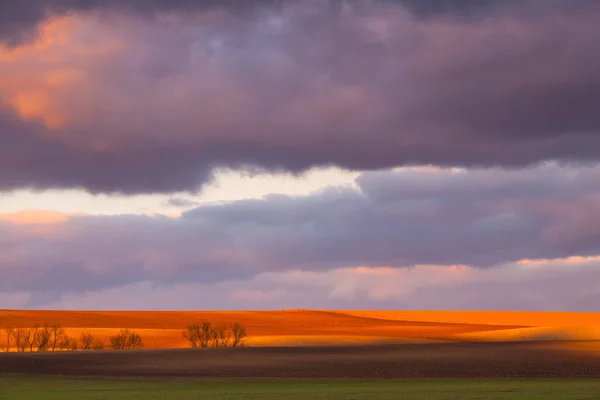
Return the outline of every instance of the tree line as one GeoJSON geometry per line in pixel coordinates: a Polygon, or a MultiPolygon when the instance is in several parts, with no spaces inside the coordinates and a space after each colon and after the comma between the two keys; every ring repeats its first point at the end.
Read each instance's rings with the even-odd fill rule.
{"type": "Polygon", "coordinates": [[[189,324],[182,334],[192,348],[221,347],[238,347],[244,345],[244,341],[247,336],[247,332],[245,326],[240,323],[236,322],[230,325],[228,324],[214,326],[211,322],[205,321],[200,324],[189,324]]]}
{"type": "MultiPolygon", "coordinates": [[[[140,334],[124,329],[109,338],[108,344],[89,332],[83,332],[78,339],[68,335],[64,328],[58,324],[45,324],[41,326],[37,325],[32,328],[21,328],[5,327],[4,336],[0,341],[0,351],[10,352],[12,348],[19,352],[75,351],[82,350],[98,351],[106,349],[119,350],[133,350],[143,348],[143,341],[140,334]]],[[[214,325],[210,322],[206,321],[199,324],[190,324],[181,334],[192,348],[223,347],[242,347],[247,336],[246,327],[238,322],[230,324],[214,325]]]]}
{"type": "Polygon", "coordinates": [[[82,332],[78,340],[73,337],[68,335],[62,326],[58,324],[46,324],[41,326],[37,325],[32,328],[20,328],[6,327],[4,331],[2,349],[7,352],[14,348],[18,352],[43,352],[52,351],[103,350],[107,348],[115,350],[128,350],[139,349],[143,347],[143,342],[140,335],[127,329],[123,329],[115,335],[109,337],[109,341],[108,346],[101,340],[89,332],[82,332]]]}

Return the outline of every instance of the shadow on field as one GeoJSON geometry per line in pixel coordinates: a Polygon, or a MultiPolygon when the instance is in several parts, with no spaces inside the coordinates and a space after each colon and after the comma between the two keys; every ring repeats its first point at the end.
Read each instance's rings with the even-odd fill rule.
{"type": "Polygon", "coordinates": [[[513,342],[509,343],[459,343],[316,347],[258,347],[219,349],[184,349],[120,351],[27,353],[16,353],[0,354],[0,373],[84,376],[141,377],[164,377],[168,376],[189,377],[264,378],[351,378],[374,379],[399,378],[600,378],[600,359],[597,355],[564,351],[564,341],[555,346],[550,342],[513,342]]]}

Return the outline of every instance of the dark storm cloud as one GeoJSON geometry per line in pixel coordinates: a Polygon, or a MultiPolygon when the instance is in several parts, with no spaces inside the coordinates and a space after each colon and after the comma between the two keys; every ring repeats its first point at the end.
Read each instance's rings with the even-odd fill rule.
{"type": "MultiPolygon", "coordinates": [[[[291,0],[135,0],[5,0],[0,3],[0,39],[9,44],[17,44],[35,37],[35,26],[46,18],[73,12],[87,12],[95,10],[112,10],[150,15],[154,13],[173,11],[184,12],[193,12],[223,9],[232,12],[255,12],[263,9],[280,7],[291,0]]],[[[428,17],[442,14],[459,15],[469,15],[473,13],[481,13],[498,4],[499,0],[393,0],[389,3],[398,3],[406,7],[418,17],[428,17]]],[[[339,0],[322,1],[321,4],[328,3],[329,7],[339,8],[343,1],[339,0]]],[[[505,4],[510,3],[514,4],[516,0],[503,0],[505,4]]],[[[529,1],[530,5],[540,0],[529,1]]]]}
{"type": "Polygon", "coordinates": [[[17,0],[3,0],[0,4],[0,40],[10,45],[17,45],[36,37],[35,26],[47,18],[59,16],[71,13],[107,10],[121,12],[130,12],[150,15],[154,13],[173,11],[184,12],[193,12],[220,9],[225,9],[229,11],[247,11],[259,7],[273,6],[277,4],[278,0],[252,0],[248,1],[230,0],[29,0],[25,1],[17,0]]]}
{"type": "MultiPolygon", "coordinates": [[[[463,2],[457,11],[454,2],[306,2],[246,3],[252,12],[235,13],[233,2],[216,8],[204,2],[57,2],[51,7],[81,11],[68,21],[59,19],[38,38],[41,44],[0,50],[0,98],[5,103],[0,122],[0,142],[13,144],[0,148],[0,191],[21,188],[82,188],[95,192],[145,193],[196,190],[209,178],[214,167],[241,168],[251,166],[272,170],[302,171],[314,166],[335,165],[350,169],[374,169],[415,164],[521,167],[547,160],[575,163],[595,162],[600,158],[600,116],[595,107],[600,101],[600,4],[587,1],[463,2]]],[[[30,12],[8,3],[24,22],[38,20],[35,5],[30,12]]]]}
{"type": "Polygon", "coordinates": [[[452,174],[437,172],[375,172],[363,174],[357,181],[361,191],[333,188],[307,196],[296,197],[273,195],[261,200],[246,200],[218,205],[205,205],[187,212],[180,218],[137,216],[73,216],[63,223],[40,225],[0,223],[0,265],[5,278],[0,283],[0,291],[80,292],[142,282],[161,284],[220,282],[248,278],[265,272],[306,271],[320,272],[344,267],[403,267],[426,264],[465,265],[489,267],[522,259],[559,258],[574,255],[595,255],[600,253],[600,168],[562,169],[555,167],[545,167],[519,173],[494,170],[480,170],[452,174]]]}
{"type": "Polygon", "coordinates": [[[163,147],[152,151],[136,151],[123,154],[82,149],[57,140],[43,136],[43,129],[38,123],[24,123],[0,106],[0,190],[24,187],[38,189],[57,187],[81,188],[92,193],[108,192],[135,193],[146,192],[150,188],[158,192],[171,192],[180,189],[183,181],[186,188],[193,188],[211,178],[210,169],[198,157],[202,158],[201,154],[188,151],[184,149],[163,147]]]}

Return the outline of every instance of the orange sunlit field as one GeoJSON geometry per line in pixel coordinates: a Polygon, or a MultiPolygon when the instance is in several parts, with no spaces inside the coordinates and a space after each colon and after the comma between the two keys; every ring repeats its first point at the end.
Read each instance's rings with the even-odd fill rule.
{"type": "Polygon", "coordinates": [[[181,331],[188,325],[206,320],[216,324],[239,322],[247,326],[248,336],[246,344],[250,346],[287,346],[405,342],[476,341],[567,340],[600,340],[600,313],[481,312],[383,311],[327,311],[305,310],[276,311],[130,312],[106,311],[32,311],[0,310],[0,327],[31,327],[44,324],[59,324],[66,328],[68,334],[77,337],[83,332],[91,332],[107,343],[109,336],[124,328],[136,331],[143,337],[144,348],[175,348],[188,347],[181,331]]]}

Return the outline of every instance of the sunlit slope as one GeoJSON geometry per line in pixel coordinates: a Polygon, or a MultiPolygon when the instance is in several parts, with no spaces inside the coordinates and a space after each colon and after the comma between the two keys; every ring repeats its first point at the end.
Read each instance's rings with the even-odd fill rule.
{"type": "Polygon", "coordinates": [[[249,337],[246,344],[254,346],[355,344],[399,342],[472,341],[570,340],[591,340],[600,339],[600,313],[489,312],[453,311],[329,311],[304,310],[282,311],[201,311],[197,312],[179,311],[156,312],[88,311],[38,311],[0,310],[0,327],[31,327],[44,324],[61,324],[72,337],[79,337],[82,332],[91,332],[107,343],[109,337],[123,328],[135,330],[141,334],[146,348],[186,347],[187,343],[182,336],[182,331],[189,324],[207,320],[216,325],[235,322],[246,325],[249,337]]]}
{"type": "Polygon", "coordinates": [[[201,311],[197,312],[177,311],[42,311],[17,310],[0,310],[0,327],[9,326],[32,326],[45,323],[57,323],[67,327],[90,328],[184,329],[188,324],[204,321],[220,324],[235,322],[241,322],[256,335],[264,335],[341,334],[356,335],[362,333],[369,335],[383,331],[395,332],[399,328],[408,331],[431,331],[464,332],[485,330],[489,329],[489,324],[444,323],[424,321],[407,321],[382,319],[365,316],[356,316],[335,312],[304,310],[282,311],[201,311]]]}
{"type": "Polygon", "coordinates": [[[207,320],[217,325],[226,323],[239,322],[247,327],[249,345],[297,345],[374,343],[389,342],[422,342],[446,340],[457,340],[458,335],[504,329],[521,328],[522,325],[507,326],[501,325],[450,323],[422,321],[406,321],[358,316],[336,312],[303,310],[287,311],[217,311],[187,312],[183,311],[163,312],[74,311],[28,311],[6,310],[0,312],[0,327],[31,327],[44,324],[61,324],[71,336],[77,337],[83,332],[91,332],[107,343],[109,337],[123,328],[135,330],[142,334],[146,348],[186,347],[187,345],[181,334],[187,325],[207,320]]]}
{"type": "Polygon", "coordinates": [[[440,322],[445,323],[470,324],[505,325],[516,325],[536,327],[543,326],[600,326],[600,312],[532,312],[510,311],[396,311],[366,310],[334,311],[341,314],[361,317],[378,318],[388,320],[440,322]]]}
{"type": "Polygon", "coordinates": [[[492,331],[480,332],[471,332],[457,335],[458,338],[470,341],[528,341],[551,340],[600,340],[600,326],[556,326],[552,327],[532,327],[492,331]]]}
{"type": "Polygon", "coordinates": [[[506,327],[520,325],[522,327],[506,329],[492,329],[468,332],[457,333],[452,337],[457,340],[474,341],[528,341],[551,340],[600,340],[600,313],[538,312],[523,312],[501,311],[497,312],[465,311],[381,311],[377,310],[369,311],[336,311],[347,315],[394,320],[419,322],[423,321],[443,323],[468,324],[482,324],[487,323],[491,326],[502,326],[506,327]]]}

